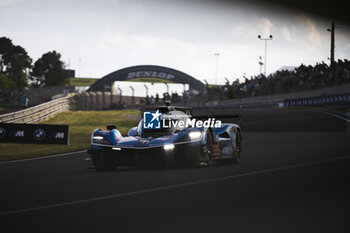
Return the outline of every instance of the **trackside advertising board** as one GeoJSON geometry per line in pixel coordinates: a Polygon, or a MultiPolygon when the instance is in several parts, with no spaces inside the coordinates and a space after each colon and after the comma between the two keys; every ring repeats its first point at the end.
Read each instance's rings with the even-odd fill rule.
{"type": "Polygon", "coordinates": [[[4,123],[0,123],[0,142],[24,143],[47,144],[56,144],[69,145],[69,125],[58,125],[36,124],[24,124],[4,123]]]}
{"type": "Polygon", "coordinates": [[[99,79],[87,78],[69,78],[69,86],[90,86],[98,80],[99,79]]]}

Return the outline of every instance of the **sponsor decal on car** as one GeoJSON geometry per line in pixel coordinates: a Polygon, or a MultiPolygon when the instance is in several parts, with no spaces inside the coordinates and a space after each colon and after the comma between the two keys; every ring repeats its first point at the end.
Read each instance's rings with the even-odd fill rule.
{"type": "Polygon", "coordinates": [[[232,154],[233,152],[232,146],[229,144],[225,146],[222,150],[222,155],[224,156],[228,156],[232,154]]]}

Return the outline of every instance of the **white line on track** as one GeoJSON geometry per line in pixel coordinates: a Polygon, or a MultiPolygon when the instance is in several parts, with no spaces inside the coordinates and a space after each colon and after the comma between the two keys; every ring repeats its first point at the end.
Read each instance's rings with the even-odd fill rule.
{"type": "Polygon", "coordinates": [[[34,211],[43,210],[51,208],[62,207],[68,206],[103,200],[129,196],[159,191],[178,188],[207,183],[232,179],[236,178],[261,174],[277,171],[280,171],[295,168],[310,166],[310,165],[323,164],[344,159],[350,158],[350,154],[346,156],[318,161],[310,162],[302,164],[293,165],[277,168],[263,170],[234,175],[210,179],[191,182],[185,183],[154,188],[142,190],[131,192],[117,194],[104,196],[100,197],[87,199],[76,201],[67,202],[30,208],[16,210],[4,212],[0,213],[0,216],[8,215],[13,214],[17,214],[34,211]]]}
{"type": "Polygon", "coordinates": [[[82,151],[69,152],[60,154],[46,156],[30,158],[25,159],[15,160],[10,161],[0,162],[0,165],[5,164],[21,162],[24,162],[36,160],[47,159],[52,158],[65,156],[74,154],[78,154],[81,153],[86,152],[86,150],[82,150],[82,151]]]}
{"type": "Polygon", "coordinates": [[[344,117],[337,115],[337,114],[326,111],[320,110],[315,110],[313,111],[324,113],[335,117],[343,120],[349,123],[350,123],[350,119],[348,119],[344,117]]]}

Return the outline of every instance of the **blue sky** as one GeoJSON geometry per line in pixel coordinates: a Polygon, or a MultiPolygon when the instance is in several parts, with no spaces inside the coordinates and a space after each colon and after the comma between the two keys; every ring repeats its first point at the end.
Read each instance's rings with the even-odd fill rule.
{"type": "MultiPolygon", "coordinates": [[[[265,37],[272,33],[274,39],[268,42],[267,73],[273,72],[283,66],[298,66],[302,63],[314,65],[318,62],[324,61],[328,63],[330,38],[330,34],[326,29],[331,25],[331,19],[322,18],[305,12],[268,6],[256,5],[252,6],[241,3],[232,4],[204,1],[116,0],[90,0],[82,1],[50,0],[46,1],[32,0],[0,0],[0,36],[10,37],[14,43],[23,46],[34,60],[49,51],[55,50],[62,54],[62,58],[69,67],[76,70],[78,76],[99,78],[113,71],[130,66],[148,64],[165,66],[180,70],[198,79],[215,83],[215,72],[216,66],[214,53],[220,53],[218,60],[218,83],[225,83],[225,77],[231,80],[242,77],[245,72],[247,76],[259,74],[258,56],[264,57],[264,43],[257,38],[258,33],[265,37]]],[[[350,58],[350,30],[338,29],[336,33],[336,59],[350,58]]]]}

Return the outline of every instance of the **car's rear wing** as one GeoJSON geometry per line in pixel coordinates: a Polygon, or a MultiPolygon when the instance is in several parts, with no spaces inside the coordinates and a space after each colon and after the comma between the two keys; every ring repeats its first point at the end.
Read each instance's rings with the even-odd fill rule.
{"type": "Polygon", "coordinates": [[[201,119],[205,119],[212,118],[225,120],[233,120],[238,124],[240,124],[243,119],[243,111],[240,109],[231,109],[221,108],[223,109],[217,108],[195,108],[193,109],[192,110],[192,118],[201,119]]]}
{"type": "Polygon", "coordinates": [[[168,113],[170,111],[175,111],[173,110],[180,111],[181,111],[187,114],[188,115],[192,115],[192,109],[191,107],[175,106],[148,106],[146,107],[142,107],[141,109],[142,113],[146,111],[155,111],[159,110],[159,112],[164,113],[168,113]]]}

